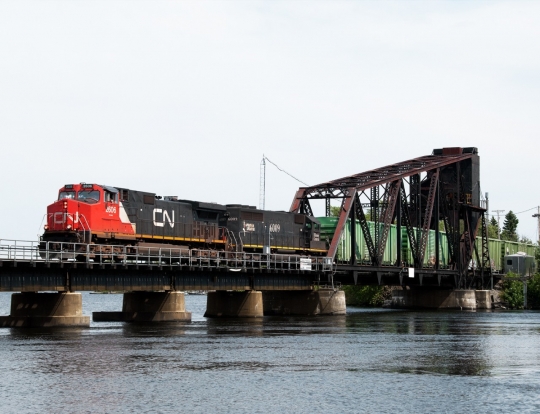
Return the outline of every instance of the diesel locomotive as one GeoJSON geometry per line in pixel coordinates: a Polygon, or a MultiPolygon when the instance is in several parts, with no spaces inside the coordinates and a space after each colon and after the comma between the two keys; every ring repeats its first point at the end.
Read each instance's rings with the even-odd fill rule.
{"type": "Polygon", "coordinates": [[[135,246],[145,249],[178,247],[241,252],[262,252],[322,255],[327,252],[326,242],[320,240],[320,222],[314,217],[293,213],[261,210],[245,205],[227,205],[179,199],[173,196],[161,197],[153,193],[96,184],[81,183],[64,185],[59,191],[57,200],[47,207],[46,222],[41,240],[42,250],[54,251],[67,248],[78,249],[85,253],[104,253],[103,245],[116,246],[119,250],[126,246],[135,246]]]}

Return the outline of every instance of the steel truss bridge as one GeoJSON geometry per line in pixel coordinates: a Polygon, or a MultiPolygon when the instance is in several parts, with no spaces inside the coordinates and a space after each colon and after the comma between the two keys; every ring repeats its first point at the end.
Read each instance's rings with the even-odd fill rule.
{"type": "Polygon", "coordinates": [[[427,278],[431,284],[448,284],[456,288],[484,288],[493,283],[488,246],[485,203],[480,190],[480,163],[477,148],[446,148],[434,150],[432,154],[313,186],[299,188],[289,211],[313,215],[311,203],[317,200],[324,200],[326,207],[326,215],[330,216],[331,200],[340,199],[341,205],[336,230],[330,244],[328,255],[336,264],[335,274],[346,283],[357,283],[360,277],[367,279],[375,277],[377,283],[390,284],[398,276],[402,285],[404,277],[418,274],[418,284],[422,284],[427,278]],[[351,257],[337,258],[336,254],[348,220],[359,223],[369,256],[367,262],[360,263],[357,256],[358,242],[355,225],[350,226],[351,257]],[[390,228],[394,222],[397,228],[396,257],[391,266],[382,266],[390,228]],[[448,241],[448,259],[444,264],[440,258],[439,233],[442,222],[448,241]],[[425,258],[429,230],[435,230],[435,255],[431,263],[426,265],[425,258]],[[370,221],[374,222],[374,231],[370,231],[365,208],[369,211],[370,221]],[[406,230],[407,245],[402,239],[402,227],[406,230]],[[415,270],[404,276],[405,268],[415,270]],[[404,251],[404,244],[410,249],[411,255],[404,251]],[[477,234],[481,239],[481,245],[477,245],[477,234]]]}
{"type": "Polygon", "coordinates": [[[235,252],[199,249],[132,247],[107,245],[91,253],[89,246],[56,243],[56,249],[49,248],[49,243],[0,240],[0,291],[61,291],[108,290],[112,291],[207,290],[310,290],[314,285],[331,283],[354,284],[380,284],[410,286],[437,286],[451,288],[485,288],[493,283],[487,240],[487,228],[479,181],[479,159],[476,148],[444,148],[425,156],[298,190],[289,211],[313,216],[312,201],[324,200],[328,217],[331,210],[331,200],[339,198],[341,205],[337,226],[326,257],[235,252]],[[348,222],[359,222],[370,260],[360,260],[357,255],[358,239],[355,226],[350,226],[351,257],[338,257],[338,247],[348,222]],[[397,226],[396,257],[392,263],[382,263],[391,224],[397,226]],[[444,223],[449,253],[446,263],[441,262],[439,240],[439,223],[444,223]],[[436,231],[435,258],[428,263],[424,260],[429,230],[436,231]],[[365,208],[367,209],[375,230],[370,232],[365,208]],[[402,238],[402,228],[405,232],[408,244],[402,238]],[[477,235],[481,236],[481,245],[477,246],[477,235]],[[410,254],[403,249],[407,244],[410,254]]]}

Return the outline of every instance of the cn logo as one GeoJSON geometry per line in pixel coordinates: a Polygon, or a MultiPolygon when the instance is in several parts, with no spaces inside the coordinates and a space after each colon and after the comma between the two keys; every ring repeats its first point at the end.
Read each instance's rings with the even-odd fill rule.
{"type": "Polygon", "coordinates": [[[159,208],[155,208],[153,211],[153,222],[154,226],[160,227],[164,227],[167,220],[171,228],[175,227],[174,226],[174,209],[172,212],[172,220],[171,218],[166,210],[163,210],[159,208]]]}
{"type": "Polygon", "coordinates": [[[77,210],[74,217],[72,214],[59,212],[54,213],[53,217],[54,223],[55,224],[63,224],[67,222],[68,221],[72,221],[76,225],[79,221],[79,214],[77,210]]]}

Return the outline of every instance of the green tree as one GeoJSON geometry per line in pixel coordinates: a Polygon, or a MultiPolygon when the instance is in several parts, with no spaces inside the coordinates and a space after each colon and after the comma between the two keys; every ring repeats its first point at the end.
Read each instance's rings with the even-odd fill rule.
{"type": "Polygon", "coordinates": [[[534,309],[540,309],[540,273],[536,273],[528,282],[527,291],[527,299],[528,307],[534,309]]]}
{"type": "Polygon", "coordinates": [[[492,217],[488,225],[488,236],[489,238],[498,239],[500,231],[497,220],[493,217],[492,217]]]}
{"type": "Polygon", "coordinates": [[[519,221],[516,215],[510,210],[505,217],[503,228],[501,234],[501,239],[509,241],[518,241],[517,228],[519,221]]]}
{"type": "Polygon", "coordinates": [[[531,244],[533,244],[532,240],[525,236],[521,236],[519,240],[520,243],[531,244]]]}
{"type": "Polygon", "coordinates": [[[382,306],[385,300],[391,298],[391,289],[387,286],[357,286],[350,285],[342,287],[345,293],[347,305],[358,306],[370,306],[378,307],[382,306]]]}
{"type": "MultiPolygon", "coordinates": [[[[339,216],[341,212],[341,207],[339,206],[331,206],[330,209],[330,217],[339,217],[339,216]]],[[[370,221],[371,216],[370,212],[364,210],[364,213],[366,217],[366,220],[370,221]]]]}
{"type": "Polygon", "coordinates": [[[337,206],[331,206],[330,209],[330,217],[339,217],[341,211],[341,207],[337,206]]]}
{"type": "Polygon", "coordinates": [[[501,296],[511,309],[522,309],[524,304],[523,287],[523,282],[517,280],[517,275],[512,273],[508,273],[503,283],[501,296]]]}

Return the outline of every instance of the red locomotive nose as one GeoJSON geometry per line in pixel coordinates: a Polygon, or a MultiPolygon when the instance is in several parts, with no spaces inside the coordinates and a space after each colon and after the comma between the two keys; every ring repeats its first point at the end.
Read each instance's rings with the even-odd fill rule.
{"type": "Polygon", "coordinates": [[[64,199],[65,200],[60,200],[48,206],[47,213],[48,218],[45,230],[54,231],[62,231],[75,229],[78,222],[78,206],[76,201],[64,199]]]}

